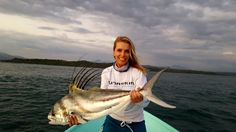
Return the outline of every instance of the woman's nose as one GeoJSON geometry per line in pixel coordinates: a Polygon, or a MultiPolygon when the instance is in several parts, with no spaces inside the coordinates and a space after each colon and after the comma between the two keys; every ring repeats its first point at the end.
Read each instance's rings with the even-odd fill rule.
{"type": "Polygon", "coordinates": [[[124,55],[125,57],[125,52],[123,50],[121,53],[122,58],[124,55]]]}

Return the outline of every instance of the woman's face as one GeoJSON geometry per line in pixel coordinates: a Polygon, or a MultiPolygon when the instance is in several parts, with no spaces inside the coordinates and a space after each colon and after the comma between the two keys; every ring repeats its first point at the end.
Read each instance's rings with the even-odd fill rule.
{"type": "Polygon", "coordinates": [[[129,60],[129,56],[131,51],[130,49],[130,45],[128,43],[124,42],[120,42],[122,41],[118,42],[117,41],[116,46],[113,52],[113,53],[116,63],[117,67],[121,67],[125,65],[126,65],[129,60]]]}

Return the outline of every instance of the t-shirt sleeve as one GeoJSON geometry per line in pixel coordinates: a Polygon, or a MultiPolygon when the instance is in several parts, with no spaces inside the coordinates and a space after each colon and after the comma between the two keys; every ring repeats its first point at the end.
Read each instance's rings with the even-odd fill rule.
{"type": "Polygon", "coordinates": [[[141,88],[141,90],[146,83],[147,83],[147,79],[145,75],[143,73],[139,73],[138,77],[136,81],[136,85],[135,88],[141,88]]]}
{"type": "Polygon", "coordinates": [[[101,83],[100,88],[103,89],[107,89],[108,85],[107,75],[107,71],[105,68],[102,72],[101,77],[101,83]]]}

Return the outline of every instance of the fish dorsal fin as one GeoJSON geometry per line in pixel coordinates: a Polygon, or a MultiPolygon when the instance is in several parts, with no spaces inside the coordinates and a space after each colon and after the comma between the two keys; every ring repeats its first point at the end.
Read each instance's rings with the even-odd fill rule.
{"type": "Polygon", "coordinates": [[[73,93],[77,91],[79,90],[77,89],[84,89],[87,84],[88,84],[98,77],[100,73],[99,70],[92,68],[88,68],[84,67],[80,69],[75,76],[69,86],[69,93],[73,93]]]}

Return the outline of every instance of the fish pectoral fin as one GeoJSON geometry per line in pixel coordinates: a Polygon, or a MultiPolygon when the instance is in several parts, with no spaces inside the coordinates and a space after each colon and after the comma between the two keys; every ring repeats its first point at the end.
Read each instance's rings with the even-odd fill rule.
{"type": "Polygon", "coordinates": [[[79,123],[83,124],[87,122],[89,121],[87,120],[84,118],[83,119],[83,114],[82,113],[74,112],[70,112],[70,115],[75,115],[79,123]]]}

